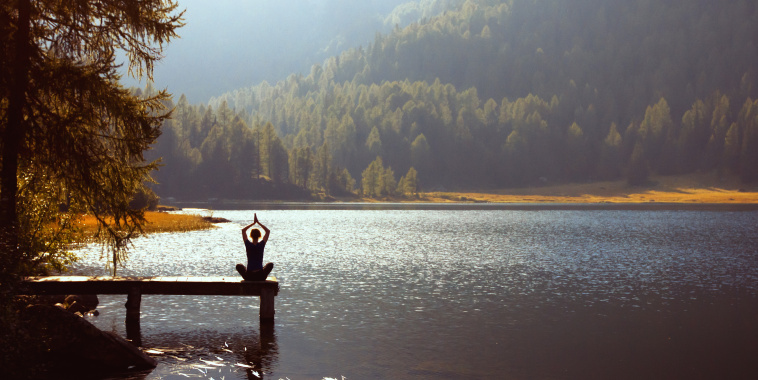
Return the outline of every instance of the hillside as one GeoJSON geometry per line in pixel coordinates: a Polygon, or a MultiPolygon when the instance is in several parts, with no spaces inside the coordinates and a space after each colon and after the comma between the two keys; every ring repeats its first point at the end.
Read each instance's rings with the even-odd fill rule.
{"type": "MultiPolygon", "coordinates": [[[[186,24],[181,30],[181,37],[166,48],[165,57],[155,69],[155,87],[166,88],[177,94],[184,94],[192,102],[206,102],[211,97],[244,86],[248,86],[265,81],[274,82],[284,79],[292,73],[308,71],[311,65],[356,46],[368,44],[377,32],[390,32],[395,25],[405,26],[419,19],[442,13],[450,3],[460,3],[462,0],[427,0],[419,1],[397,0],[287,0],[265,1],[235,0],[212,1],[202,0],[179,0],[179,7],[186,10],[184,17],[186,24]]],[[[142,86],[137,81],[125,76],[127,86],[142,86]]],[[[122,67],[122,73],[126,74],[128,68],[122,67]]]]}
{"type": "Polygon", "coordinates": [[[746,183],[758,180],[758,87],[757,6],[746,1],[715,2],[674,0],[659,2],[639,0],[616,3],[601,1],[468,0],[456,10],[378,36],[365,48],[355,48],[312,68],[308,75],[291,75],[285,81],[239,89],[213,99],[208,106],[194,106],[180,97],[173,121],[166,125],[156,154],[165,157],[165,173],[159,173],[157,192],[163,196],[257,198],[263,193],[290,194],[299,192],[348,193],[357,191],[374,197],[432,189],[493,188],[535,185],[548,181],[558,183],[624,179],[629,184],[645,183],[650,175],[717,173],[735,175],[746,183]],[[196,178],[207,179],[201,186],[192,186],[196,178]]]}

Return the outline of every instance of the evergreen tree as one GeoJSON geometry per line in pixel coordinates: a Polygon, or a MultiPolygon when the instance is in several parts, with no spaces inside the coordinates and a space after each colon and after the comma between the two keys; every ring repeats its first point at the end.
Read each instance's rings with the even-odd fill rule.
{"type": "Polygon", "coordinates": [[[290,182],[293,184],[307,189],[309,184],[308,181],[314,164],[313,154],[310,147],[306,146],[292,149],[290,156],[290,182]]]}
{"type": "Polygon", "coordinates": [[[144,210],[129,207],[136,193],[147,192],[144,184],[157,164],[145,161],[144,152],[160,136],[160,126],[169,115],[164,107],[169,95],[164,91],[145,98],[120,87],[114,50],[121,48],[127,55],[129,71],[152,79],[153,64],[160,59],[164,44],[176,36],[181,17],[172,1],[144,0],[137,6],[131,2],[104,0],[65,2],[50,0],[0,1],[0,321],[0,364],[4,378],[34,377],[38,362],[30,363],[18,355],[27,345],[13,306],[20,277],[64,269],[72,257],[66,253],[75,239],[76,231],[75,220],[82,212],[94,215],[99,227],[98,238],[111,249],[113,274],[123,258],[130,239],[145,225],[144,210]]]}
{"type": "Polygon", "coordinates": [[[271,122],[267,122],[256,134],[259,138],[258,142],[261,170],[264,175],[273,180],[273,178],[276,167],[275,158],[276,153],[273,153],[275,141],[278,137],[271,122]]]}
{"type": "Polygon", "coordinates": [[[289,178],[289,155],[280,138],[275,135],[271,141],[270,146],[270,156],[269,160],[270,174],[272,180],[279,183],[286,183],[289,178]]]}
{"type": "Polygon", "coordinates": [[[758,181],[758,100],[752,102],[749,98],[743,107],[739,118],[743,124],[743,129],[742,146],[739,165],[740,171],[740,176],[743,182],[748,183],[753,183],[758,181]]]}
{"type": "Polygon", "coordinates": [[[586,178],[588,169],[586,146],[586,142],[583,130],[581,128],[577,123],[573,123],[568,129],[565,143],[567,148],[566,157],[566,172],[570,180],[580,180],[586,178]]]}
{"type": "MultiPolygon", "coordinates": [[[[51,204],[70,203],[70,208],[94,214],[101,228],[100,236],[113,250],[113,266],[114,272],[131,237],[140,230],[144,220],[142,210],[132,210],[128,205],[134,193],[143,186],[155,164],[144,162],[143,152],[159,137],[161,123],[168,115],[163,104],[170,96],[164,91],[145,98],[122,88],[118,83],[117,66],[114,49],[123,49],[127,54],[129,71],[138,75],[146,74],[151,79],[154,62],[160,59],[163,45],[176,36],[176,29],[181,26],[181,14],[175,14],[176,4],[170,1],[149,0],[141,2],[139,7],[120,1],[100,0],[63,5],[57,1],[19,1],[0,4],[0,42],[0,105],[2,152],[2,169],[0,176],[0,251],[4,257],[3,273],[19,273],[22,256],[28,264],[46,262],[33,247],[35,234],[20,223],[33,208],[20,209],[20,197],[30,201],[40,192],[46,194],[45,201],[51,204]]],[[[25,273],[39,268],[24,268],[25,273]]]]}
{"type": "Polygon", "coordinates": [[[725,168],[732,172],[732,173],[739,174],[740,170],[740,161],[742,150],[742,132],[739,124],[735,122],[736,123],[732,123],[725,136],[725,139],[723,153],[723,161],[725,168]]]}
{"type": "Polygon", "coordinates": [[[411,145],[411,166],[416,167],[424,173],[431,171],[433,163],[433,158],[431,150],[425,135],[421,132],[413,141],[411,145]]]}
{"type": "Polygon", "coordinates": [[[649,165],[645,155],[645,150],[642,142],[637,142],[634,148],[627,170],[627,181],[629,185],[635,186],[644,184],[648,180],[649,172],[649,165]]]}
{"type": "Polygon", "coordinates": [[[622,137],[619,132],[616,124],[612,123],[611,127],[608,134],[604,140],[601,153],[600,160],[598,164],[598,171],[601,178],[614,179],[620,175],[622,137]]]}
{"type": "Polygon", "coordinates": [[[725,95],[716,95],[714,101],[713,109],[710,126],[710,136],[706,148],[706,170],[715,169],[722,170],[723,166],[722,162],[725,137],[731,122],[729,121],[730,99],[725,95]]]}
{"type": "Polygon", "coordinates": [[[403,195],[410,196],[418,196],[418,173],[412,166],[408,171],[406,175],[402,177],[398,184],[398,188],[397,192],[403,195]]]}
{"type": "Polygon", "coordinates": [[[394,171],[388,166],[381,175],[380,193],[379,196],[390,196],[395,195],[397,187],[397,183],[394,175],[394,171]]]}
{"type": "Polygon", "coordinates": [[[707,145],[709,134],[709,121],[706,114],[706,106],[703,101],[697,100],[690,109],[686,111],[682,118],[682,123],[677,152],[678,161],[680,170],[685,173],[690,173],[700,168],[703,164],[703,148],[707,145]]]}
{"type": "Polygon", "coordinates": [[[333,187],[334,189],[338,189],[341,194],[353,194],[355,190],[356,181],[351,175],[349,171],[345,168],[335,174],[335,183],[333,187]]]}
{"type": "Polygon", "coordinates": [[[376,126],[374,126],[368,136],[365,145],[369,154],[371,154],[373,157],[381,155],[383,150],[382,147],[382,143],[379,131],[376,126]]]}
{"type": "Polygon", "coordinates": [[[662,157],[665,150],[664,143],[670,130],[673,128],[673,124],[668,104],[664,98],[661,98],[658,103],[647,108],[644,119],[639,128],[638,133],[641,142],[645,150],[644,154],[655,164],[658,172],[670,173],[668,166],[672,163],[662,157]]]}
{"type": "Polygon", "coordinates": [[[385,171],[381,157],[377,156],[362,173],[362,192],[364,196],[371,197],[380,197],[382,194],[384,175],[385,171]]]}
{"type": "Polygon", "coordinates": [[[331,172],[331,154],[327,143],[325,143],[317,150],[313,166],[312,175],[310,182],[311,184],[311,189],[315,191],[323,191],[326,195],[330,194],[329,184],[330,186],[329,176],[331,172]]]}

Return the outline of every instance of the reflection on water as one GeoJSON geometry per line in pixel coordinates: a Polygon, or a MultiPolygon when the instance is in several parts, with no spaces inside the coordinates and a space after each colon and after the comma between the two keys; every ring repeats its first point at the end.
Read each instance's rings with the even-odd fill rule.
{"type": "Polygon", "coordinates": [[[124,335],[160,362],[157,370],[119,375],[112,379],[168,379],[175,378],[256,379],[267,378],[277,365],[279,353],[275,324],[259,322],[251,306],[258,301],[249,298],[174,296],[143,295],[143,305],[142,318],[145,322],[135,325],[123,324],[123,296],[100,296],[101,304],[98,308],[102,314],[98,317],[88,316],[89,320],[103,329],[124,335]],[[250,313],[247,319],[232,320],[225,326],[216,319],[226,311],[233,315],[235,310],[223,309],[232,298],[250,304],[240,307],[250,313]],[[208,317],[192,311],[194,305],[200,303],[215,303],[220,309],[208,317]],[[164,314],[154,312],[162,307],[172,310],[164,314]],[[172,330],[166,326],[183,326],[172,330]],[[202,323],[197,319],[205,319],[207,323],[202,323]]]}
{"type": "MultiPolygon", "coordinates": [[[[281,292],[276,301],[276,332],[259,330],[257,299],[238,297],[179,296],[142,296],[141,337],[143,347],[168,351],[147,379],[197,377],[235,379],[256,378],[254,371],[265,378],[316,379],[327,378],[547,378],[743,378],[758,371],[753,359],[758,352],[758,260],[758,212],[578,210],[270,210],[258,215],[273,230],[265,258],[277,263],[273,274],[280,279],[281,292]]],[[[252,211],[215,211],[213,215],[233,220],[212,231],[156,235],[136,241],[123,275],[234,275],[234,264],[245,260],[239,230],[252,219],[252,211]]],[[[124,335],[124,296],[101,296],[100,316],[93,321],[100,327],[124,335]]],[[[84,251],[77,273],[104,274],[97,249],[84,251]]]]}
{"type": "Polygon", "coordinates": [[[261,324],[259,332],[249,328],[243,328],[238,332],[222,335],[215,331],[196,331],[192,334],[158,334],[145,341],[145,347],[150,347],[151,350],[161,352],[161,367],[151,375],[162,378],[173,376],[209,378],[238,378],[257,379],[264,378],[264,374],[272,373],[278,359],[278,350],[274,324],[261,324]]]}
{"type": "Polygon", "coordinates": [[[279,352],[274,324],[262,323],[254,328],[240,324],[240,331],[224,332],[211,329],[182,332],[173,331],[152,334],[142,340],[142,348],[161,363],[156,370],[118,375],[111,379],[127,379],[132,380],[149,378],[156,379],[189,378],[242,379],[257,379],[268,378],[278,363],[279,352]]]}

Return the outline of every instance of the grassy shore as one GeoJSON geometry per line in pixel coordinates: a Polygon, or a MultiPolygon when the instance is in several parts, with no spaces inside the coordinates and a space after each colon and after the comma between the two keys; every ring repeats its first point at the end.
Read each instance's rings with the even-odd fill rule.
{"type": "Polygon", "coordinates": [[[651,202],[666,203],[699,204],[758,204],[758,187],[741,184],[734,178],[718,178],[714,175],[689,175],[691,176],[653,177],[646,186],[630,186],[624,181],[612,181],[577,184],[548,185],[537,187],[506,189],[496,189],[481,191],[433,192],[420,193],[421,202],[481,202],[506,203],[647,203],[651,202]]]}
{"type": "MultiPolygon", "coordinates": [[[[147,221],[144,227],[144,233],[175,232],[184,232],[214,228],[214,224],[199,215],[182,214],[178,214],[162,212],[153,212],[149,211],[144,214],[147,221]]],[[[87,237],[95,234],[97,227],[97,223],[95,218],[90,215],[85,215],[80,222],[87,237]]]]}

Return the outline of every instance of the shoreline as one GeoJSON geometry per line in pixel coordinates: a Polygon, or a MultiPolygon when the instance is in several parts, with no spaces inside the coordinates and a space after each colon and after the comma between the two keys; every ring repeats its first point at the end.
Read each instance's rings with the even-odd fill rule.
{"type": "Polygon", "coordinates": [[[758,211],[758,203],[668,203],[660,202],[638,203],[615,203],[611,202],[583,203],[539,203],[517,202],[512,203],[504,202],[414,202],[306,202],[252,201],[234,201],[230,200],[222,203],[194,202],[183,202],[178,204],[187,209],[240,210],[521,210],[525,211],[586,210],[646,211],[758,211]]]}
{"type": "Polygon", "coordinates": [[[394,197],[381,199],[354,197],[336,198],[328,200],[308,200],[294,201],[218,199],[189,201],[173,200],[169,204],[187,208],[206,208],[222,210],[239,209],[428,209],[451,208],[534,210],[598,209],[603,210],[689,210],[744,211],[758,210],[758,186],[741,184],[736,179],[701,174],[695,175],[668,177],[654,177],[646,186],[632,187],[627,185],[625,181],[611,181],[584,183],[544,185],[535,187],[500,189],[491,189],[421,192],[417,198],[394,197]]]}
{"type": "MultiPolygon", "coordinates": [[[[165,212],[151,211],[146,211],[145,216],[146,222],[143,228],[144,235],[166,232],[185,232],[215,228],[214,223],[200,215],[192,214],[178,214],[165,212]]],[[[92,238],[97,230],[97,222],[91,215],[83,215],[81,219],[78,223],[82,230],[85,241],[92,238]]]]}
{"type": "Polygon", "coordinates": [[[237,209],[434,209],[446,207],[451,208],[521,209],[530,210],[563,209],[654,210],[691,210],[744,211],[758,210],[758,185],[744,185],[735,178],[719,176],[715,174],[697,174],[682,176],[665,176],[653,177],[646,186],[631,187],[624,181],[612,181],[566,184],[545,184],[540,186],[508,189],[446,190],[422,192],[415,198],[392,197],[380,199],[363,198],[358,196],[326,199],[305,199],[297,201],[229,199],[188,200],[166,199],[167,205],[190,208],[226,210],[237,209]]]}

